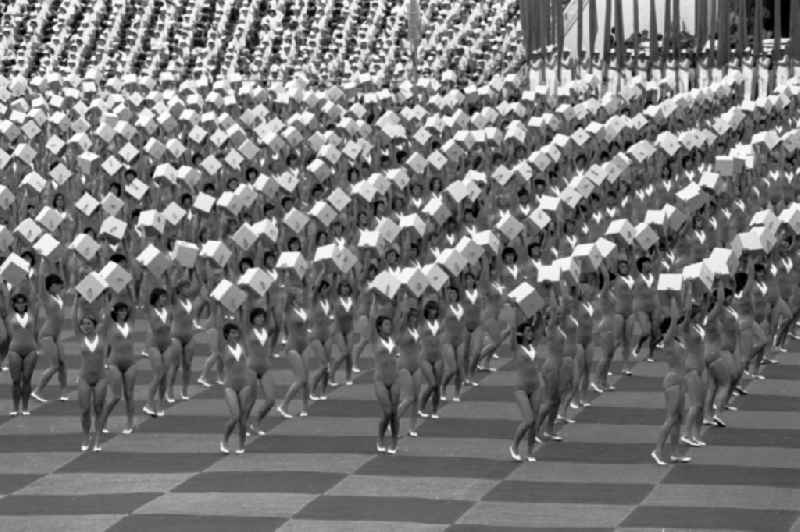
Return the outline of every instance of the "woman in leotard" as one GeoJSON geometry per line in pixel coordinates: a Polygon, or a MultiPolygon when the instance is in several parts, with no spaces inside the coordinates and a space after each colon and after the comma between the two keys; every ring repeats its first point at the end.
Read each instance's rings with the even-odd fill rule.
{"type": "Polygon", "coordinates": [[[588,405],[588,389],[590,381],[593,352],[593,334],[595,309],[593,305],[594,294],[598,291],[595,285],[597,278],[595,274],[590,274],[585,282],[579,285],[578,296],[573,315],[578,323],[576,336],[578,344],[575,357],[575,373],[574,377],[575,389],[575,394],[570,406],[576,409],[588,405]]]}
{"type": "Polygon", "coordinates": [[[715,302],[706,319],[705,362],[708,369],[709,379],[703,412],[703,424],[725,426],[720,416],[720,405],[724,405],[729,395],[737,365],[735,355],[737,348],[739,331],[738,322],[738,314],[731,306],[733,292],[727,288],[720,282],[717,288],[715,302]]]}
{"type": "Polygon", "coordinates": [[[175,290],[175,300],[172,306],[172,315],[171,334],[175,351],[175,361],[168,365],[166,378],[167,384],[168,398],[174,398],[173,386],[176,379],[178,369],[181,369],[181,400],[189,400],[189,386],[191,378],[192,361],[203,334],[203,330],[197,319],[203,303],[192,299],[192,282],[185,279],[177,283],[175,290]]]}
{"type": "Polygon", "coordinates": [[[685,346],[677,336],[680,315],[678,303],[673,295],[670,301],[670,318],[668,324],[662,323],[661,328],[664,332],[662,349],[668,368],[663,382],[666,417],[658,435],[655,448],[651,453],[651,458],[659,465],[666,465],[670,462],[690,462],[690,458],[679,454],[679,441],[684,409],[684,395],[686,391],[685,372],[685,346]],[[671,447],[671,452],[667,452],[668,441],[671,447]]]}
{"type": "Polygon", "coordinates": [[[136,363],[140,355],[134,355],[133,320],[132,313],[129,306],[123,302],[118,302],[113,307],[108,316],[108,325],[104,326],[106,333],[105,343],[108,347],[108,380],[111,392],[110,399],[106,405],[103,413],[102,422],[103,430],[106,430],[108,418],[121,397],[124,397],[127,419],[127,424],[122,433],[129,434],[133,432],[134,422],[134,395],[136,371],[136,363]]]}
{"type": "Polygon", "coordinates": [[[453,381],[454,387],[453,402],[460,402],[465,370],[466,331],[464,325],[464,318],[465,312],[464,307],[461,303],[461,293],[455,285],[449,285],[446,290],[446,307],[442,321],[443,331],[442,344],[443,370],[442,385],[440,395],[443,401],[447,401],[447,386],[453,381]]]}
{"type": "Polygon", "coordinates": [[[754,269],[754,284],[751,292],[754,324],[754,344],[751,356],[747,362],[747,366],[753,378],[759,380],[764,379],[762,372],[762,365],[766,351],[771,344],[767,334],[774,332],[771,321],[772,315],[772,306],[769,299],[771,295],[766,277],[766,269],[763,264],[757,264],[754,269]]]}
{"type": "Polygon", "coordinates": [[[29,401],[32,390],[31,381],[38,357],[36,335],[35,313],[29,310],[29,301],[27,295],[19,293],[12,296],[11,301],[11,311],[6,320],[6,327],[9,333],[10,341],[8,355],[8,365],[12,382],[12,393],[13,409],[10,413],[11,416],[24,415],[29,415],[29,401]]]}
{"type": "Polygon", "coordinates": [[[355,342],[354,325],[355,317],[355,308],[351,284],[347,281],[341,281],[337,288],[337,296],[333,301],[334,327],[333,340],[339,347],[339,357],[333,359],[329,372],[330,386],[334,387],[338,386],[335,376],[338,369],[344,365],[345,371],[345,385],[352,385],[353,353],[355,342]]]}
{"type": "Polygon", "coordinates": [[[278,336],[277,326],[274,319],[261,306],[251,310],[249,317],[249,327],[245,337],[245,344],[248,356],[248,367],[254,373],[256,389],[253,398],[255,402],[259,391],[264,400],[263,404],[253,412],[249,426],[250,432],[260,435],[265,434],[260,425],[275,403],[275,386],[272,376],[269,371],[278,336]]]}
{"type": "Polygon", "coordinates": [[[577,295],[578,287],[570,284],[562,292],[561,303],[564,309],[561,317],[560,328],[563,332],[565,337],[558,379],[558,387],[559,403],[556,420],[565,423],[570,424],[575,422],[568,415],[568,409],[575,395],[576,382],[575,377],[575,360],[579,352],[578,334],[580,327],[580,323],[576,317],[580,303],[577,295]]]}
{"type": "Polygon", "coordinates": [[[739,342],[733,356],[735,364],[732,370],[732,387],[729,391],[730,394],[720,406],[722,408],[732,410],[736,408],[730,403],[731,396],[738,387],[750,362],[759,348],[760,341],[765,339],[754,317],[755,312],[753,292],[755,287],[755,261],[752,256],[748,260],[746,272],[739,272],[734,276],[735,290],[731,305],[738,318],[738,336],[739,342]]]}
{"type": "Polygon", "coordinates": [[[526,322],[517,327],[516,344],[513,357],[516,368],[516,375],[514,391],[514,397],[521,415],[522,421],[515,430],[509,450],[513,460],[522,462],[522,457],[519,451],[519,447],[527,435],[527,461],[535,462],[534,452],[537,434],[542,392],[544,385],[540,370],[540,362],[537,358],[537,351],[534,344],[535,336],[535,329],[531,323],[526,322]]]}
{"type": "Polygon", "coordinates": [[[302,407],[299,416],[303,417],[307,416],[310,396],[308,360],[313,360],[318,349],[318,342],[310,342],[311,325],[308,314],[302,301],[303,294],[301,289],[290,286],[287,290],[287,308],[284,314],[284,323],[287,333],[287,340],[284,348],[285,356],[289,362],[294,375],[294,380],[277,410],[279,414],[285,418],[294,417],[288,411],[288,406],[297,393],[301,394],[302,407]]]}
{"type": "MultiPolygon", "coordinates": [[[[655,276],[652,270],[652,260],[644,255],[637,260],[637,269],[639,273],[635,278],[633,289],[633,302],[634,320],[631,326],[632,333],[635,324],[639,334],[633,334],[631,346],[637,358],[641,350],[646,348],[647,358],[653,360],[653,349],[658,340],[656,328],[660,322],[660,317],[658,316],[659,304],[655,283],[655,276]]],[[[625,370],[630,374],[630,368],[625,370]]]]}
{"type": "Polygon", "coordinates": [[[703,323],[705,323],[705,310],[708,304],[704,297],[694,301],[690,290],[684,310],[684,318],[679,332],[679,336],[686,350],[686,371],[685,380],[687,388],[686,398],[687,404],[686,416],[681,438],[681,442],[694,447],[700,447],[704,445],[700,438],[703,416],[703,410],[707,388],[708,375],[706,371],[705,354],[705,340],[707,333],[703,323]]]}
{"type": "Polygon", "coordinates": [[[422,376],[420,364],[420,334],[418,324],[418,311],[416,307],[411,307],[406,314],[405,323],[396,334],[397,339],[398,367],[401,380],[406,384],[406,389],[402,390],[402,400],[398,410],[398,416],[402,417],[407,410],[409,414],[409,436],[418,437],[418,421],[419,399],[422,376]]]}
{"type": "Polygon", "coordinates": [[[561,399],[560,380],[562,366],[566,358],[565,351],[567,340],[566,334],[561,326],[564,319],[565,309],[555,299],[551,298],[553,304],[551,317],[546,325],[544,334],[546,343],[545,358],[541,367],[541,372],[544,386],[540,414],[540,426],[539,431],[543,437],[556,441],[562,441],[563,437],[557,434],[555,428],[555,423],[561,399]]]}
{"type": "Polygon", "coordinates": [[[332,364],[333,360],[341,359],[338,342],[334,340],[333,334],[335,317],[331,300],[328,296],[331,284],[325,279],[320,280],[308,311],[310,328],[310,343],[319,347],[305,359],[309,373],[309,392],[311,400],[326,400],[329,369],[332,364]]]}
{"type": "Polygon", "coordinates": [[[379,316],[376,322],[377,342],[373,344],[372,349],[375,362],[374,379],[374,385],[376,397],[383,413],[378,426],[377,451],[396,455],[399,429],[399,421],[398,410],[401,388],[397,364],[397,347],[391,336],[392,332],[392,320],[386,316],[379,316]],[[391,433],[390,445],[386,446],[384,441],[387,428],[389,428],[391,433]]]}
{"type": "Polygon", "coordinates": [[[463,275],[464,289],[464,298],[462,304],[464,308],[464,315],[463,320],[465,329],[464,354],[465,359],[464,368],[464,383],[471,386],[478,386],[476,375],[478,365],[482,363],[484,358],[483,351],[486,336],[481,317],[483,306],[483,299],[480,293],[475,275],[468,272],[463,275]]]}
{"type": "Polygon", "coordinates": [[[74,334],[80,343],[81,366],[79,374],[78,389],[78,402],[81,413],[81,424],[84,437],[81,446],[81,451],[87,451],[90,447],[97,451],[101,451],[100,440],[103,427],[102,418],[105,402],[108,382],[106,372],[106,358],[107,346],[98,332],[96,319],[90,316],[85,316],[78,321],[77,316],[77,305],[72,315],[77,326],[74,334]],[[94,438],[91,432],[92,424],[92,412],[94,412],[94,438]]]}
{"type": "Polygon", "coordinates": [[[419,417],[439,419],[438,411],[440,400],[441,384],[443,373],[443,364],[441,348],[441,337],[443,333],[443,328],[439,316],[439,304],[435,301],[428,301],[423,308],[423,321],[419,328],[420,340],[420,345],[422,352],[422,356],[420,360],[420,366],[424,382],[421,390],[419,404],[419,417]],[[431,403],[431,414],[425,412],[429,399],[431,403]]]}
{"type": "Polygon", "coordinates": [[[591,389],[596,392],[612,391],[616,388],[608,382],[608,372],[615,350],[617,342],[615,337],[616,317],[614,313],[615,303],[612,290],[612,286],[608,272],[601,268],[602,286],[597,297],[597,308],[594,314],[593,327],[594,351],[594,375],[590,385],[591,389]]]}
{"type": "Polygon", "coordinates": [[[168,296],[166,290],[159,288],[154,288],[150,294],[147,315],[149,327],[149,336],[145,351],[150,361],[153,374],[153,379],[149,387],[147,402],[143,408],[144,412],[153,417],[160,417],[164,415],[167,403],[175,403],[174,398],[167,394],[167,373],[172,364],[176,364],[179,351],[178,341],[173,339],[171,334],[173,317],[168,307],[168,296]]]}
{"type": "Polygon", "coordinates": [[[633,351],[632,340],[632,335],[634,292],[634,279],[630,274],[627,258],[621,258],[618,262],[618,275],[611,285],[615,298],[615,325],[614,332],[617,339],[617,349],[620,350],[623,363],[623,374],[631,375],[633,351]]]}
{"type": "Polygon", "coordinates": [[[235,452],[242,455],[245,451],[245,443],[247,431],[247,424],[254,400],[255,375],[249,366],[249,360],[241,341],[241,333],[239,327],[233,323],[226,323],[221,329],[225,346],[221,354],[225,368],[225,383],[224,387],[225,399],[229,409],[230,416],[225,428],[220,446],[220,453],[229,454],[228,441],[234,430],[238,427],[239,446],[235,452]]]}
{"type": "Polygon", "coordinates": [[[39,384],[30,396],[43,403],[48,402],[43,397],[43,391],[53,376],[57,373],[60,389],[59,399],[66,402],[68,398],[66,391],[67,383],[67,370],[59,340],[64,320],[64,303],[60,293],[64,284],[62,278],[55,274],[50,274],[45,279],[44,293],[39,306],[43,310],[44,318],[38,334],[39,353],[49,360],[50,365],[43,373],[39,384]]]}

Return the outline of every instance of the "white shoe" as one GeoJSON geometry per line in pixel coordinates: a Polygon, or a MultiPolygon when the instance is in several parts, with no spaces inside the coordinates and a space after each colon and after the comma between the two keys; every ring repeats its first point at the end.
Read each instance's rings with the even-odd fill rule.
{"type": "Polygon", "coordinates": [[[120,433],[124,435],[129,435],[133,433],[134,431],[135,430],[131,427],[127,427],[129,428],[126,428],[120,433]]]}
{"type": "Polygon", "coordinates": [[[571,401],[569,405],[571,409],[579,409],[580,407],[580,405],[575,401],[571,401]]]}
{"type": "Polygon", "coordinates": [[[420,410],[418,412],[418,416],[425,419],[430,418],[430,414],[428,414],[420,410]]]}
{"type": "Polygon", "coordinates": [[[70,400],[69,397],[70,396],[63,395],[59,397],[59,401],[63,402],[67,402],[70,400]]]}
{"type": "Polygon", "coordinates": [[[430,419],[440,419],[440,417],[438,413],[432,413],[430,417],[432,418],[430,419]]]}
{"type": "Polygon", "coordinates": [[[408,436],[411,437],[415,438],[419,437],[419,435],[417,431],[415,430],[411,430],[408,432],[408,436]]]}
{"type": "Polygon", "coordinates": [[[320,398],[314,394],[310,394],[309,397],[310,400],[314,401],[318,401],[320,398]]]}
{"type": "Polygon", "coordinates": [[[671,462],[676,463],[690,463],[692,460],[692,458],[688,456],[671,456],[670,458],[671,462]]]}
{"type": "Polygon", "coordinates": [[[17,417],[19,414],[19,412],[17,411],[10,411],[9,414],[9,416],[13,417],[17,417]]]}
{"type": "Polygon", "coordinates": [[[165,415],[165,410],[163,409],[159,409],[157,412],[157,417],[164,417],[165,415]]]}
{"type": "Polygon", "coordinates": [[[35,391],[31,393],[31,397],[33,398],[37,401],[44,404],[48,402],[48,400],[44,398],[35,391]]]}
{"type": "Polygon", "coordinates": [[[699,445],[692,439],[686,436],[681,436],[680,441],[682,443],[692,447],[698,447],[701,445],[699,445]]]}
{"type": "Polygon", "coordinates": [[[190,398],[191,397],[185,394],[181,393],[180,398],[183,401],[188,401],[190,398]]]}
{"type": "Polygon", "coordinates": [[[509,449],[510,454],[512,459],[513,460],[517,462],[522,462],[522,458],[520,454],[514,450],[513,446],[510,446],[509,449]]]}
{"type": "Polygon", "coordinates": [[[650,455],[657,465],[661,466],[665,466],[668,464],[660,458],[655,450],[653,451],[652,451],[650,455]]]}
{"type": "Polygon", "coordinates": [[[245,453],[245,449],[244,448],[240,448],[235,451],[235,454],[240,455],[244,454],[245,453]]]}
{"type": "Polygon", "coordinates": [[[205,388],[210,388],[213,386],[207,380],[201,377],[197,381],[198,385],[199,384],[205,388]]]}
{"type": "Polygon", "coordinates": [[[527,458],[527,460],[529,463],[533,463],[537,461],[535,457],[531,455],[530,454],[527,458]]]}
{"type": "Polygon", "coordinates": [[[275,410],[285,419],[292,419],[294,416],[288,413],[280,406],[275,410]]]}
{"type": "Polygon", "coordinates": [[[170,396],[165,396],[165,400],[167,404],[174,404],[176,401],[174,397],[170,396]]]}
{"type": "Polygon", "coordinates": [[[566,424],[574,424],[575,422],[575,420],[561,416],[557,416],[557,421],[560,421],[566,424]]]}
{"type": "Polygon", "coordinates": [[[88,451],[90,447],[89,444],[85,443],[82,443],[81,446],[81,451],[83,452],[88,451]]]}
{"type": "Polygon", "coordinates": [[[101,452],[102,450],[101,446],[99,445],[95,445],[92,450],[94,451],[92,452],[101,452]]]}
{"type": "Polygon", "coordinates": [[[353,366],[352,371],[354,374],[358,374],[361,373],[361,369],[357,367],[354,367],[353,366]]]}
{"type": "Polygon", "coordinates": [[[226,455],[230,453],[229,449],[227,447],[224,442],[220,442],[219,447],[221,453],[226,455]]]}
{"type": "Polygon", "coordinates": [[[103,433],[101,434],[110,434],[110,430],[107,428],[103,428],[101,432],[103,433]]]}
{"type": "Polygon", "coordinates": [[[306,417],[308,416],[308,412],[305,410],[301,410],[300,414],[299,412],[299,417],[306,417]]]}
{"type": "Polygon", "coordinates": [[[601,395],[604,391],[603,389],[599,387],[600,386],[595,383],[591,383],[590,386],[591,390],[596,391],[594,392],[601,393],[601,395]]]}
{"type": "Polygon", "coordinates": [[[385,453],[387,449],[385,445],[384,444],[379,442],[376,446],[377,452],[381,453],[385,453]]]}
{"type": "Polygon", "coordinates": [[[387,449],[387,454],[392,455],[396,455],[397,453],[397,449],[393,447],[391,447],[387,449]]]}
{"type": "Polygon", "coordinates": [[[321,401],[326,401],[328,399],[327,395],[322,395],[317,398],[321,401]]]}
{"type": "Polygon", "coordinates": [[[32,413],[28,410],[22,410],[21,413],[22,416],[28,416],[32,413]]]}
{"type": "Polygon", "coordinates": [[[144,413],[152,417],[157,417],[157,415],[155,411],[150,407],[148,406],[144,406],[142,410],[143,410],[144,413]]]}
{"type": "Polygon", "coordinates": [[[353,384],[353,380],[347,380],[345,383],[346,386],[352,386],[353,384]]]}

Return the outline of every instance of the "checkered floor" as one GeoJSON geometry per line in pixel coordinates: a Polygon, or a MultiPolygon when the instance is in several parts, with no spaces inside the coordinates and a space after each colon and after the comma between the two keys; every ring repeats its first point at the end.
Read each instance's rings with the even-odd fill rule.
{"type": "MultiPolygon", "coordinates": [[[[634,376],[619,379],[616,391],[594,399],[565,432],[566,442],[545,444],[535,464],[512,464],[507,454],[508,440],[518,420],[509,389],[514,374],[503,370],[485,377],[478,388],[468,390],[463,403],[446,405],[439,421],[426,421],[420,431],[422,438],[401,440],[398,456],[375,456],[374,447],[378,409],[367,373],[354,386],[335,390],[326,402],[316,403],[304,419],[282,420],[270,414],[267,436],[249,439],[246,455],[224,457],[216,451],[227,411],[219,387],[204,391],[193,385],[193,399],[172,406],[163,420],[138,415],[136,432],[128,436],[111,434],[100,453],[79,453],[80,427],[74,390],[71,402],[36,405],[32,417],[5,419],[0,427],[0,531],[29,531],[255,530],[553,530],[727,530],[800,531],[800,356],[789,353],[780,356],[781,364],[767,368],[769,379],[750,385],[751,394],[737,401],[741,411],[727,413],[728,427],[707,432],[708,448],[693,450],[694,464],[657,468],[648,459],[663,414],[660,381],[665,368],[659,363],[639,363],[634,376]]],[[[140,408],[151,373],[143,360],[136,391],[140,408]]],[[[0,409],[10,410],[9,377],[0,375],[0,409]]],[[[275,376],[282,392],[292,378],[281,362],[275,376]]],[[[77,365],[75,344],[67,342],[72,381],[77,365]]],[[[109,427],[116,433],[123,427],[121,403],[109,427]]],[[[58,392],[54,382],[46,392],[51,398],[58,392]]]]}

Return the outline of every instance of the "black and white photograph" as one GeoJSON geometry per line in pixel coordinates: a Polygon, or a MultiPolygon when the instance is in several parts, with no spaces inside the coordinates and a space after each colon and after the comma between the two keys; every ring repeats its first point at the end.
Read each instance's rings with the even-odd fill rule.
{"type": "Polygon", "coordinates": [[[330,532],[544,532],[800,532],[800,0],[5,0],[0,3],[0,532],[330,532]]]}

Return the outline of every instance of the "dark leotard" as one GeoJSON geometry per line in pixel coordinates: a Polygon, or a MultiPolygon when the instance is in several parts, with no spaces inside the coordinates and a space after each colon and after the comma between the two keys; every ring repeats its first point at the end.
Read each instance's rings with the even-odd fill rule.
{"type": "Polygon", "coordinates": [[[17,314],[13,311],[8,317],[6,323],[11,340],[8,351],[15,352],[23,358],[37,349],[37,344],[34,329],[34,320],[28,313],[28,320],[27,324],[23,325],[19,323],[17,314]]]}

